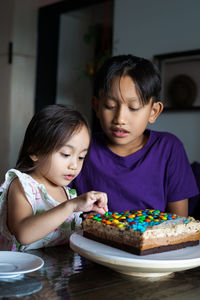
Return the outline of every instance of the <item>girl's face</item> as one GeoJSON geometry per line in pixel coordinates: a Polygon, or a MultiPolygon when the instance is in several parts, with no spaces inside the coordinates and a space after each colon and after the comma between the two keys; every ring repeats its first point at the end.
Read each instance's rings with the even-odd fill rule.
{"type": "Polygon", "coordinates": [[[36,156],[32,157],[31,156],[32,160],[38,161],[39,163],[38,166],[31,175],[37,179],[41,183],[48,185],[62,186],[66,186],[78,175],[81,170],[85,157],[88,151],[90,141],[90,137],[86,126],[82,126],[82,127],[79,131],[74,133],[72,137],[68,140],[66,144],[57,151],[52,153],[48,158],[43,161],[39,162],[40,158],[36,156]]]}
{"type": "Polygon", "coordinates": [[[128,75],[120,78],[118,77],[114,78],[110,92],[108,95],[93,99],[93,107],[100,121],[103,130],[107,136],[108,140],[108,145],[114,153],[126,155],[133,153],[140,149],[145,143],[144,132],[148,123],[153,123],[162,110],[162,103],[159,102],[152,104],[152,101],[143,106],[135,85],[132,79],[128,75]]]}

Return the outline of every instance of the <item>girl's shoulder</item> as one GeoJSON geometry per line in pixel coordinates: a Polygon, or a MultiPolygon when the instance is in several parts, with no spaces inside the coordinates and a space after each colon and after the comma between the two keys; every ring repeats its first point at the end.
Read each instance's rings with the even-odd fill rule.
{"type": "Polygon", "coordinates": [[[5,175],[5,179],[3,183],[0,188],[0,192],[2,192],[10,186],[13,181],[15,181],[16,178],[20,178],[22,177],[22,173],[19,171],[15,169],[10,169],[10,171],[9,169],[5,175]]]}
{"type": "Polygon", "coordinates": [[[35,194],[36,196],[39,184],[29,175],[18,170],[14,169],[10,169],[6,174],[4,183],[1,186],[0,191],[2,199],[6,196],[9,189],[22,189],[29,200],[32,200],[35,194]]]}
{"type": "Polygon", "coordinates": [[[2,189],[10,185],[16,178],[18,179],[17,181],[23,184],[29,183],[30,184],[35,184],[35,182],[33,178],[29,175],[26,173],[24,173],[16,169],[11,169],[9,170],[8,170],[5,176],[5,180],[1,187],[1,189],[2,189]]]}

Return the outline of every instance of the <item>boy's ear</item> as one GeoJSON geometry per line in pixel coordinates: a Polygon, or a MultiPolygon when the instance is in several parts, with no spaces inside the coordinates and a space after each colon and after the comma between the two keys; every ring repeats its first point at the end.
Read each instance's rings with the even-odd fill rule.
{"type": "Polygon", "coordinates": [[[91,102],[92,100],[92,108],[93,108],[95,112],[97,117],[100,117],[98,116],[99,108],[99,99],[98,101],[97,97],[93,96],[91,102]]]}
{"type": "Polygon", "coordinates": [[[149,121],[149,123],[154,123],[159,115],[160,115],[163,110],[163,103],[161,102],[156,102],[154,103],[153,103],[150,116],[149,121]]]}
{"type": "Polygon", "coordinates": [[[38,159],[37,155],[29,155],[29,156],[33,162],[39,161],[38,160],[38,159]]]}

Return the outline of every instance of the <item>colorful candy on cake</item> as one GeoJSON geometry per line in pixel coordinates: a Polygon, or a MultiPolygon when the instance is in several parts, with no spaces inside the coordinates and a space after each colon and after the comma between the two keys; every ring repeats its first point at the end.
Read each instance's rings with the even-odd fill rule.
{"type": "Polygon", "coordinates": [[[174,214],[165,213],[158,210],[148,209],[144,210],[136,211],[135,210],[120,212],[122,213],[114,212],[106,212],[105,215],[97,214],[92,214],[84,215],[82,224],[83,230],[83,235],[86,237],[105,244],[139,255],[143,255],[156,253],[179,249],[190,246],[194,246],[199,244],[200,236],[200,222],[191,217],[181,217],[174,214]]]}

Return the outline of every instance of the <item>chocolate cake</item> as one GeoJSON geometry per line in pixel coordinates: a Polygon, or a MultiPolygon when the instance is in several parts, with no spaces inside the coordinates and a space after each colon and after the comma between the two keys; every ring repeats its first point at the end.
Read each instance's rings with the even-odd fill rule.
{"type": "Polygon", "coordinates": [[[147,210],[133,211],[135,210],[120,212],[122,213],[114,212],[106,212],[105,215],[95,214],[84,215],[82,224],[83,230],[83,235],[86,237],[105,244],[139,255],[143,255],[156,253],[183,248],[185,247],[198,245],[200,237],[200,222],[191,217],[181,217],[174,214],[170,214],[151,209],[145,209],[147,210]]]}

